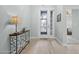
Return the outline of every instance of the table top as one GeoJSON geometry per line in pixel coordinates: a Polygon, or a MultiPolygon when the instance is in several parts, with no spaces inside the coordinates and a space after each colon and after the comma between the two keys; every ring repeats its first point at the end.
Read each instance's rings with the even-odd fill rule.
{"type": "Polygon", "coordinates": [[[24,33],[31,31],[29,30],[24,30],[26,31],[21,31],[10,34],[8,35],[11,36],[15,36],[20,35],[24,33]]]}

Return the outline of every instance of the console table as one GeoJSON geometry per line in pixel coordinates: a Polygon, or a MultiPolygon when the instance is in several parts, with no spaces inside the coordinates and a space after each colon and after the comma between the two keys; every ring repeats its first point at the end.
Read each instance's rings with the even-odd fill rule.
{"type": "Polygon", "coordinates": [[[30,41],[30,30],[24,30],[26,31],[22,31],[15,33],[9,34],[10,44],[10,54],[20,54],[25,47],[27,46],[30,41]]]}

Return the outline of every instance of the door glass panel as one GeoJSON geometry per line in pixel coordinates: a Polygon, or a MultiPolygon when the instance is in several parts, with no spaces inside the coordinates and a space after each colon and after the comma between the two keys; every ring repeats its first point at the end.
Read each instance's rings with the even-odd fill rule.
{"type": "Polygon", "coordinates": [[[54,34],[53,33],[53,11],[50,11],[50,35],[54,34]]]}
{"type": "Polygon", "coordinates": [[[40,24],[40,28],[41,32],[39,33],[43,34],[47,34],[47,11],[41,11],[41,15],[40,24]]]}

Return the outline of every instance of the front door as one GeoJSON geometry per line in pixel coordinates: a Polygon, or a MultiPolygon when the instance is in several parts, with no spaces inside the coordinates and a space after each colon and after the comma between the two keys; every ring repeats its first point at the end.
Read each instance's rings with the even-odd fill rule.
{"type": "Polygon", "coordinates": [[[40,36],[43,38],[48,38],[48,37],[53,35],[53,11],[43,10],[41,10],[40,13],[40,36]]]}

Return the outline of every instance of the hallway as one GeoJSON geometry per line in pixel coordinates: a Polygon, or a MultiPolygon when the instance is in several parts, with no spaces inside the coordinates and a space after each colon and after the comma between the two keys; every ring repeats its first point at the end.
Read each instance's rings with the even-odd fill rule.
{"type": "Polygon", "coordinates": [[[63,46],[58,42],[56,41],[58,40],[52,39],[54,40],[50,39],[34,39],[32,40],[31,40],[30,44],[23,50],[21,54],[57,54],[55,53],[60,54],[64,54],[62,53],[67,54],[71,54],[74,53],[72,54],[77,53],[75,54],[79,53],[79,44],[72,45],[68,46],[63,46]]]}
{"type": "Polygon", "coordinates": [[[79,6],[71,5],[43,5],[45,6],[41,5],[20,5],[10,6],[12,5],[8,6],[7,5],[3,6],[0,6],[0,13],[1,17],[0,24],[1,24],[0,31],[1,35],[0,33],[0,54],[17,54],[21,53],[22,50],[22,54],[48,54],[63,53],[67,54],[68,53],[79,53],[79,6]],[[31,40],[31,42],[30,39],[31,38],[34,38],[32,39],[31,40]],[[44,38],[48,38],[49,39],[44,39],[44,38]],[[24,46],[25,48],[23,51],[24,46]],[[29,40],[30,42],[29,44],[29,40]]]}

